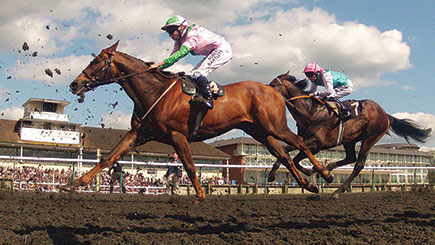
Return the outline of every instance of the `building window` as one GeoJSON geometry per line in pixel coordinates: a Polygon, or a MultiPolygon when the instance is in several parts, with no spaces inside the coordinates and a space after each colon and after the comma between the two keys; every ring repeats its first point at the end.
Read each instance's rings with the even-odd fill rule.
{"type": "Polygon", "coordinates": [[[57,109],[57,104],[53,103],[45,102],[43,102],[42,107],[42,111],[45,112],[51,112],[56,113],[57,109]]]}
{"type": "Polygon", "coordinates": [[[52,128],[52,124],[50,123],[44,122],[43,127],[43,129],[47,130],[51,130],[52,128]]]}
{"type": "Polygon", "coordinates": [[[23,127],[32,127],[32,122],[30,121],[23,121],[23,127]]]}

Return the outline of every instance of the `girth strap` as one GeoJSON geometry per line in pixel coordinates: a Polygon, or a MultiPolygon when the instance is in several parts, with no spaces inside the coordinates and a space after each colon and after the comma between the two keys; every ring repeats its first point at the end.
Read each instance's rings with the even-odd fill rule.
{"type": "Polygon", "coordinates": [[[343,137],[344,128],[344,124],[342,120],[340,120],[338,132],[337,141],[336,145],[340,145],[342,141],[343,137]]]}

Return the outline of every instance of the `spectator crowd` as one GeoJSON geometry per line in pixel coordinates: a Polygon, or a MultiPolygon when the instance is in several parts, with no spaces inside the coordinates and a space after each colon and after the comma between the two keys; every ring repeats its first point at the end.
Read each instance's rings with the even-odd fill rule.
{"type": "MultiPolygon", "coordinates": [[[[0,166],[0,178],[11,179],[14,183],[14,189],[19,190],[57,191],[59,189],[59,185],[67,184],[71,182],[73,176],[73,172],[72,168],[43,168],[40,164],[39,167],[21,166],[23,167],[10,167],[0,166]]],[[[134,174],[123,172],[122,180],[126,193],[140,193],[165,194],[164,178],[144,176],[143,172],[138,171],[134,174]]],[[[109,185],[111,177],[105,169],[99,174],[99,184],[101,192],[109,192],[109,185]]],[[[202,184],[218,185],[229,184],[224,179],[217,176],[200,178],[202,184]]],[[[90,192],[96,190],[96,179],[84,187],[81,187],[81,191],[90,192]]],[[[185,173],[180,179],[180,184],[190,184],[190,180],[185,173]]],[[[115,186],[115,191],[119,193],[119,184],[115,186]]],[[[79,177],[76,171],[74,178],[76,179],[79,177]]]]}

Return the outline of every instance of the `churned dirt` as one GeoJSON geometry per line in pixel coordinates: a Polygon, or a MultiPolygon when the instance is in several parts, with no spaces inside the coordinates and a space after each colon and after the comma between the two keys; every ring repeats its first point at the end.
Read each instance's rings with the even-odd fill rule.
{"type": "Polygon", "coordinates": [[[151,196],[124,194],[93,194],[77,193],[71,194],[24,192],[0,192],[0,244],[435,244],[435,191],[421,190],[420,191],[404,192],[351,193],[340,196],[337,200],[328,194],[314,195],[234,195],[208,196],[204,202],[198,205],[192,205],[193,196],[151,196]]]}

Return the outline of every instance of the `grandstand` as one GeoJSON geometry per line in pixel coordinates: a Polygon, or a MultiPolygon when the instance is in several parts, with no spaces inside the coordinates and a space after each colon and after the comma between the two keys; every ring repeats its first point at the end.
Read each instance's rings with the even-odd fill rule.
{"type": "MultiPolygon", "coordinates": [[[[66,101],[31,98],[23,104],[24,110],[24,117],[18,120],[12,120],[0,119],[0,156],[8,156],[50,158],[89,159],[98,159],[108,153],[118,143],[120,139],[127,131],[119,129],[90,127],[70,122],[68,115],[64,114],[64,108],[70,103],[66,101]]],[[[43,174],[44,170],[69,172],[72,178],[77,177],[94,166],[94,162],[78,162],[76,166],[73,162],[43,161],[45,162],[18,160],[4,160],[0,161],[4,172],[7,168],[16,171],[22,171],[26,168],[31,172],[37,172],[43,174]]],[[[144,162],[165,163],[172,161],[173,147],[153,140],[143,145],[139,146],[132,152],[119,160],[144,162]]],[[[210,164],[220,164],[231,157],[227,154],[203,142],[196,142],[191,144],[192,157],[195,163],[210,164]]],[[[135,166],[131,164],[124,167],[124,171],[134,176],[139,173],[146,179],[159,179],[166,171],[166,167],[151,167],[135,166]]],[[[218,176],[222,179],[222,172],[218,169],[207,169],[201,173],[203,178],[218,176]]]]}
{"type": "MultiPolygon", "coordinates": [[[[371,150],[366,161],[366,167],[402,167],[429,166],[432,164],[433,158],[429,153],[420,151],[418,145],[410,144],[396,143],[398,144],[385,144],[375,145],[371,150]]],[[[252,138],[248,137],[241,137],[225,140],[219,140],[209,144],[232,156],[229,164],[253,166],[271,166],[276,160],[268,151],[264,146],[252,138]]],[[[428,169],[415,170],[410,169],[408,170],[377,170],[375,176],[375,183],[402,184],[414,184],[412,183],[424,184],[428,183],[428,169]]],[[[230,169],[230,179],[238,183],[264,183],[264,170],[258,169],[230,169]]],[[[321,151],[315,155],[318,161],[321,163],[338,161],[344,158],[345,152],[343,146],[338,146],[333,148],[321,151]]],[[[335,184],[343,183],[352,170],[337,169],[333,171],[335,184]]],[[[294,181],[286,169],[281,168],[277,175],[277,183],[292,183],[294,181]]],[[[359,177],[353,182],[360,183],[370,183],[372,179],[372,172],[363,170],[359,177]]],[[[311,166],[311,163],[306,159],[301,162],[302,165],[311,166]]],[[[293,157],[299,152],[294,151],[289,154],[293,157]]],[[[311,176],[311,182],[316,182],[315,176],[311,176]]],[[[357,147],[355,152],[359,153],[359,147],[357,147]]]]}
{"type": "MultiPolygon", "coordinates": [[[[70,122],[68,115],[64,114],[64,108],[70,103],[66,101],[31,98],[23,104],[24,110],[23,118],[16,120],[0,119],[0,156],[11,156],[22,157],[18,160],[14,159],[0,159],[0,177],[13,179],[19,182],[19,188],[27,189],[37,179],[39,184],[44,183],[44,189],[53,189],[55,184],[66,183],[79,176],[93,167],[98,159],[108,153],[116,145],[127,130],[98,127],[90,127],[70,122]],[[77,161],[38,161],[34,158],[73,159],[77,161]],[[33,160],[22,159],[26,157],[33,158],[33,160]],[[95,161],[85,161],[91,159],[95,161]]],[[[224,168],[202,167],[198,168],[199,174],[204,183],[264,184],[267,168],[276,160],[266,148],[253,139],[246,137],[240,137],[226,140],[219,140],[209,144],[202,142],[191,143],[191,150],[195,164],[206,164],[213,165],[217,164],[242,165],[255,168],[224,168]]],[[[418,145],[402,144],[384,144],[373,147],[367,159],[366,166],[379,167],[401,167],[430,166],[433,160],[430,154],[420,151],[418,145]]],[[[410,169],[400,170],[393,170],[376,170],[376,174],[368,170],[364,170],[354,182],[361,183],[371,183],[373,176],[376,183],[397,184],[409,184],[413,183],[428,184],[428,169],[410,169]]],[[[139,146],[120,160],[132,162],[153,163],[171,163],[173,150],[172,146],[154,141],[150,141],[143,145],[139,146]]],[[[129,181],[131,189],[140,187],[134,185],[159,186],[166,171],[166,167],[162,166],[141,165],[132,163],[124,166],[126,181],[129,181]]],[[[344,150],[342,146],[319,152],[316,157],[321,163],[341,160],[344,156],[344,150]]],[[[294,184],[293,180],[286,169],[281,168],[278,173],[276,184],[294,184]]],[[[342,183],[351,171],[347,169],[337,169],[333,171],[335,184],[342,183]]],[[[107,175],[104,171],[99,177],[98,181],[103,188],[107,183],[107,175]]],[[[313,176],[309,180],[314,183],[320,180],[313,176]]],[[[188,184],[187,176],[182,177],[183,183],[188,184]]],[[[310,165],[309,161],[303,160],[302,165],[310,165]]],[[[294,157],[297,152],[295,151],[290,154],[294,157]]]]}

